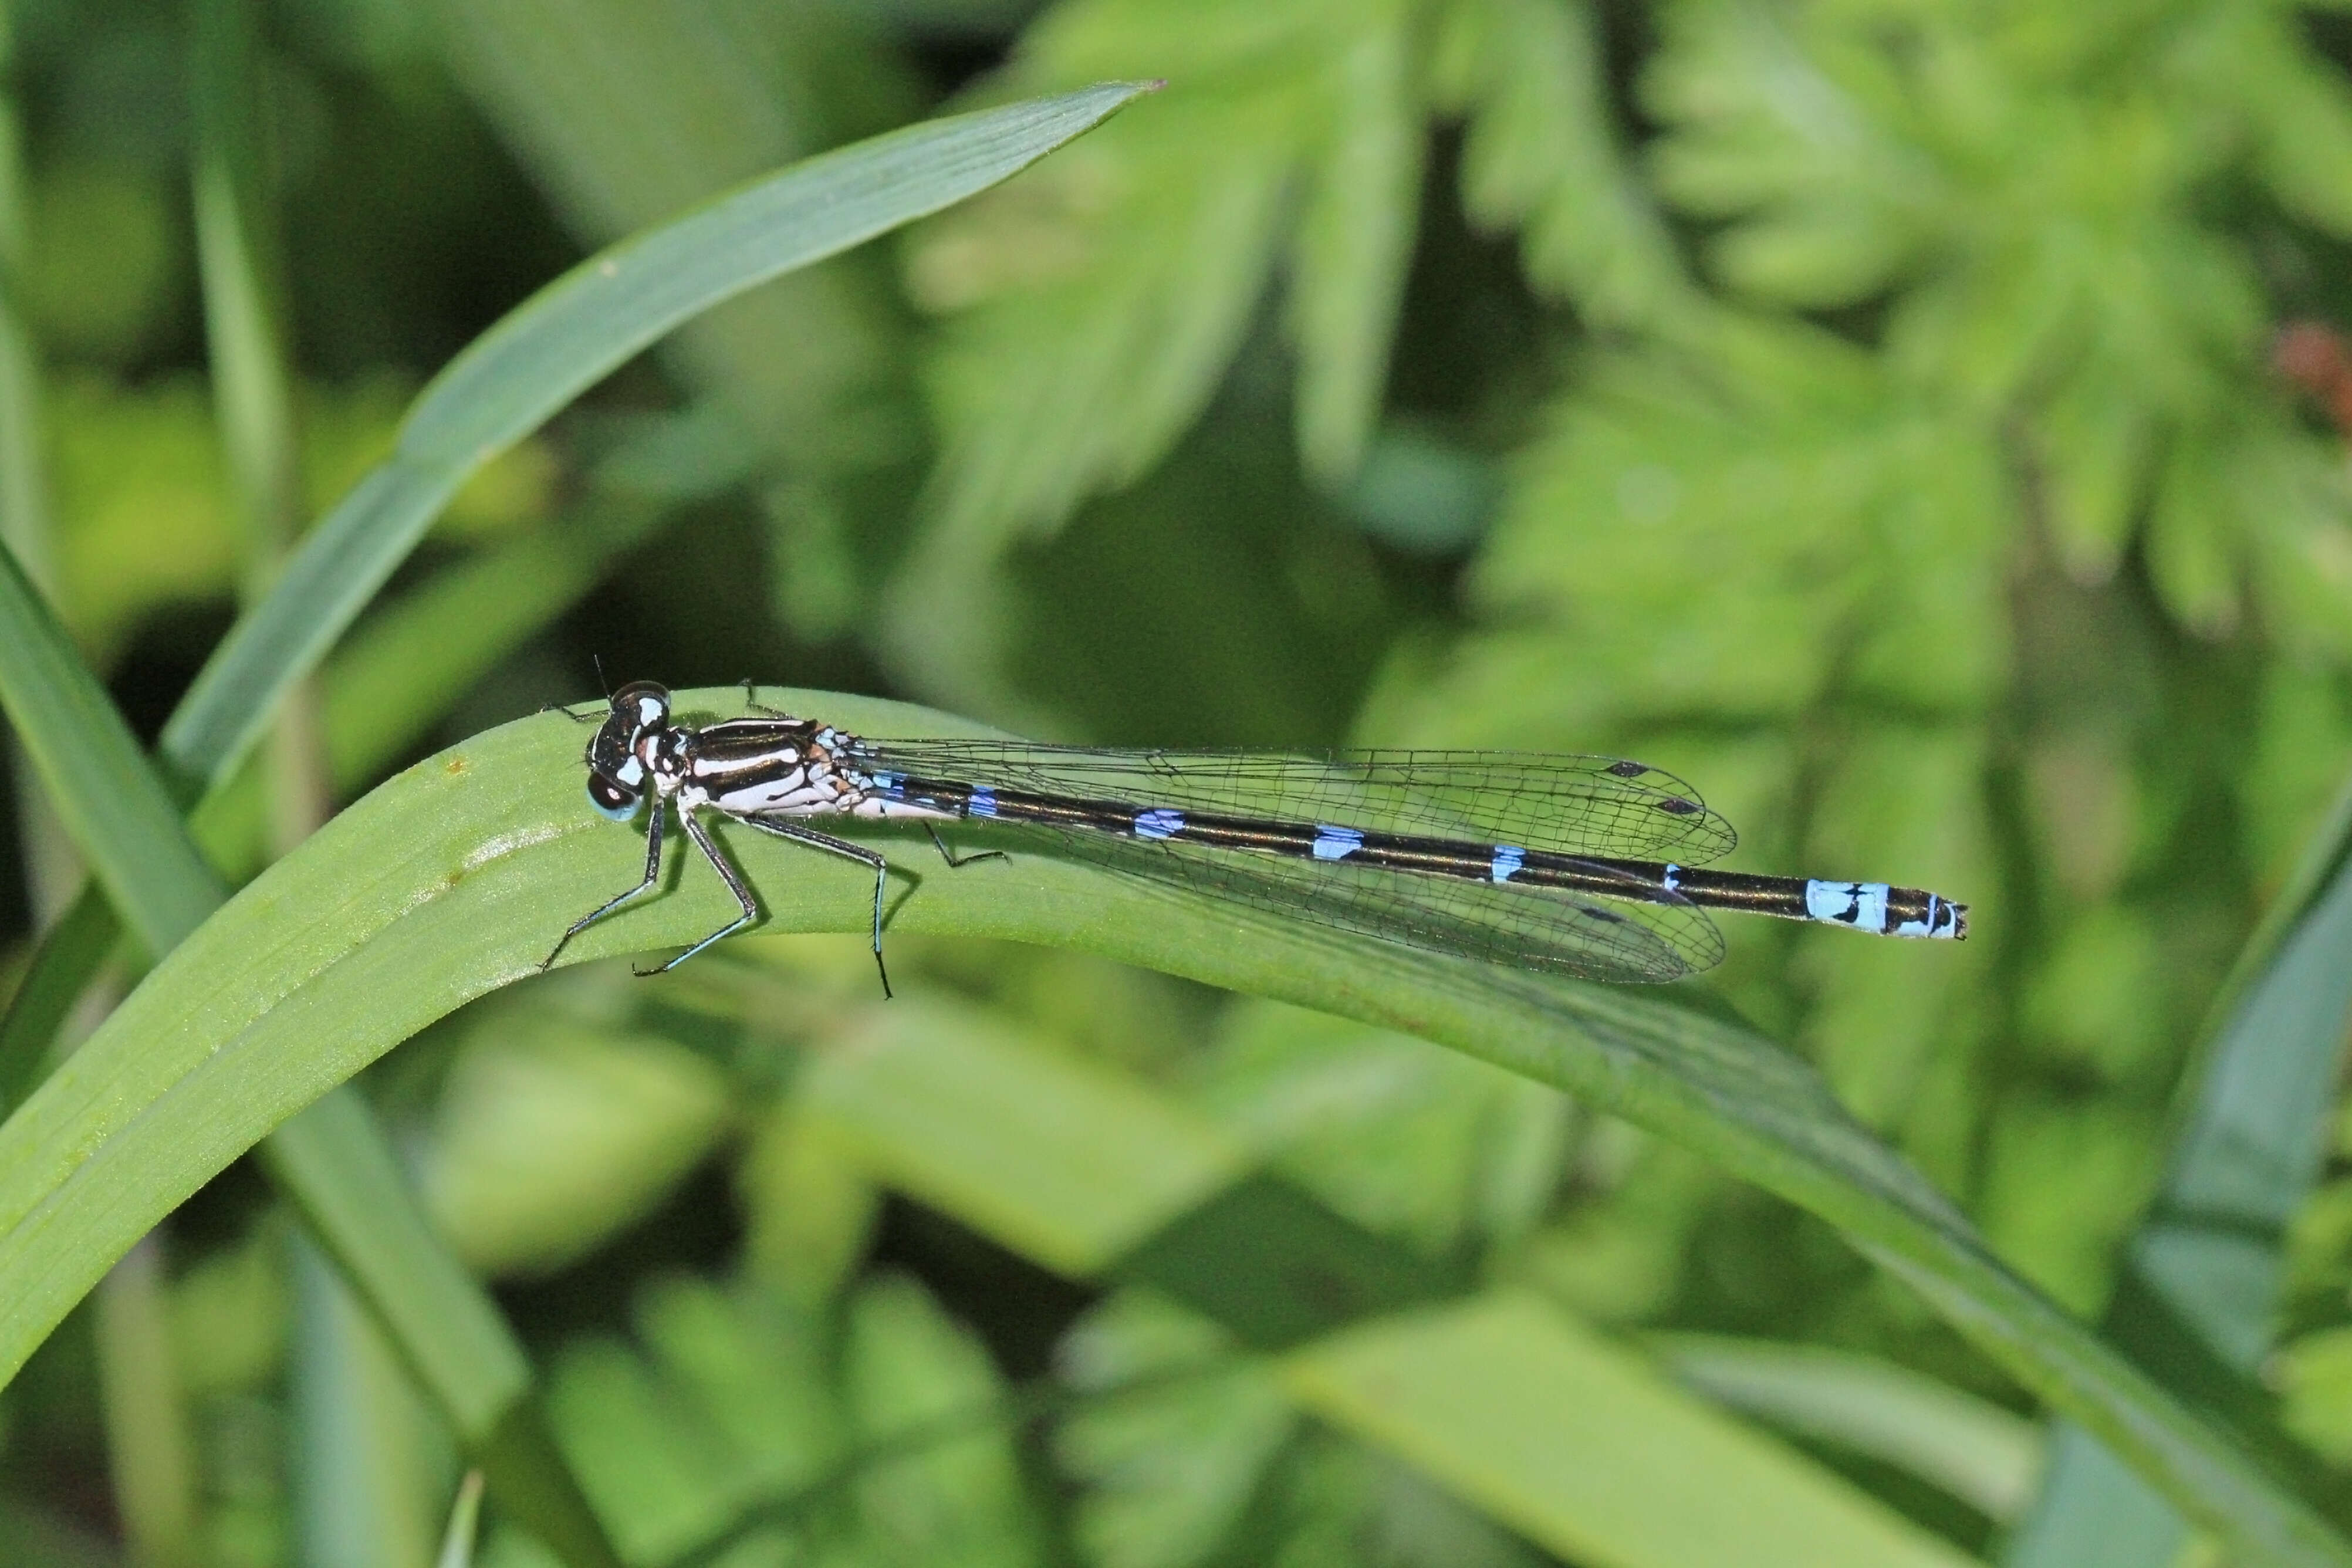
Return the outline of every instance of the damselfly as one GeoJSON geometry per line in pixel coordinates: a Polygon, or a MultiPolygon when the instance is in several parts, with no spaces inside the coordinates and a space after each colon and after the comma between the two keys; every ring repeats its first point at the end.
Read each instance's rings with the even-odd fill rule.
{"type": "Polygon", "coordinates": [[[696,728],[674,722],[667,689],[640,681],[616,690],[584,754],[591,803],[608,817],[625,821],[651,799],[644,880],[573,923],[541,967],[548,967],[579,931],[656,887],[669,809],[739,901],[741,916],[649,973],[665,972],[760,918],[751,889],[700,820],[704,812],[867,866],[875,875],[872,944],[879,968],[887,860],[879,851],[812,828],[807,819],[834,816],[923,823],[953,866],[937,824],[1024,834],[1071,858],[1273,913],[1430,951],[1594,980],[1663,983],[1711,967],[1724,950],[1706,908],[1811,920],[1894,937],[1965,937],[1967,908],[1916,888],[1696,869],[1733,848],[1735,832],[1676,777],[1637,763],[1591,756],[1464,751],[1362,750],[1316,757],[1222,752],[1114,751],[990,741],[866,739],[751,702],[756,713],[696,728]]]}

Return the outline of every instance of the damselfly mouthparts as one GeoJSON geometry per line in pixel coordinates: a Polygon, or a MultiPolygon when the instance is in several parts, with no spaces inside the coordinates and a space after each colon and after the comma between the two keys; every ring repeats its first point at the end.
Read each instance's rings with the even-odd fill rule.
{"type": "Polygon", "coordinates": [[[1590,756],[1458,751],[1362,750],[1314,758],[1222,752],[1113,751],[989,741],[868,739],[770,710],[696,728],[673,722],[666,689],[639,681],[616,690],[585,753],[591,803],[618,821],[651,799],[644,880],[573,923],[541,967],[550,966],[575,934],[656,886],[669,808],[739,901],[741,916],[650,973],[661,973],[760,918],[753,894],[698,815],[714,811],[760,831],[859,862],[875,873],[872,944],[880,968],[886,857],[805,825],[809,818],[843,816],[926,824],[953,823],[1044,841],[1068,857],[1278,914],[1426,950],[1594,980],[1665,982],[1713,966],[1724,949],[1706,908],[1816,921],[1883,935],[1962,939],[1967,908],[1919,889],[1696,869],[1735,846],[1735,832],[1677,778],[1637,763],[1590,756]]]}

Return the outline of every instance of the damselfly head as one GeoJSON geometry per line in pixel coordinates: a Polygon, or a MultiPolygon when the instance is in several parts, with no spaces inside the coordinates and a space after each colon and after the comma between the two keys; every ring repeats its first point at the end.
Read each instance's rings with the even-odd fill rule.
{"type": "Polygon", "coordinates": [[[631,682],[610,696],[611,711],[590,742],[583,760],[589,770],[587,790],[592,805],[601,813],[620,821],[634,815],[647,781],[641,742],[647,733],[667,728],[669,715],[668,693],[665,688],[651,682],[631,682]]]}

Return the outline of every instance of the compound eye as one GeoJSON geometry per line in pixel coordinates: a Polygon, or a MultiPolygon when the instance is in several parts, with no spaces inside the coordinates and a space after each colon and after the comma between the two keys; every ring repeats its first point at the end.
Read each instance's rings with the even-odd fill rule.
{"type": "Polygon", "coordinates": [[[656,682],[630,682],[613,694],[611,700],[613,711],[638,730],[656,727],[667,722],[669,710],[667,690],[656,682]]]}
{"type": "Polygon", "coordinates": [[[626,820],[635,814],[639,799],[638,792],[627,788],[601,773],[592,772],[587,782],[587,791],[592,805],[604,816],[615,820],[626,820]]]}

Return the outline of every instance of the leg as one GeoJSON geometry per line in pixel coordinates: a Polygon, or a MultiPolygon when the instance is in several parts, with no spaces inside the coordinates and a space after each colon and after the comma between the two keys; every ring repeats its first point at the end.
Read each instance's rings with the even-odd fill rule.
{"type": "Polygon", "coordinates": [[[756,687],[751,678],[745,678],[740,683],[745,694],[746,706],[765,716],[778,718],[793,717],[781,710],[759,702],[756,699],[756,687]]]}
{"type": "Polygon", "coordinates": [[[950,849],[934,826],[927,822],[926,829],[939,852],[950,868],[958,868],[984,859],[1006,858],[1006,852],[1002,850],[991,850],[959,858],[950,849]]]}
{"type": "Polygon", "coordinates": [[[739,870],[726,858],[695,814],[682,807],[678,815],[687,833],[702,851],[740,904],[742,912],[737,920],[701,940],[677,956],[650,971],[636,971],[640,977],[652,977],[675,968],[707,947],[759,919],[759,908],[739,870]]]}
{"type": "Polygon", "coordinates": [[[568,705],[550,703],[537,710],[542,712],[552,710],[561,712],[576,722],[600,722],[609,710],[609,706],[593,710],[587,714],[575,713],[568,705]]]}
{"type": "Polygon", "coordinates": [[[791,822],[769,817],[747,816],[737,819],[761,832],[856,860],[869,867],[876,874],[871,942],[886,998],[892,996],[882,952],[882,915],[888,864],[883,854],[791,822]]]}
{"type": "Polygon", "coordinates": [[[540,967],[541,973],[548,969],[572,937],[623,904],[653,888],[659,876],[662,840],[667,809],[667,801],[656,798],[651,806],[645,876],[640,884],[614,898],[569,927],[540,967]]]}

